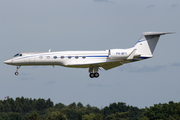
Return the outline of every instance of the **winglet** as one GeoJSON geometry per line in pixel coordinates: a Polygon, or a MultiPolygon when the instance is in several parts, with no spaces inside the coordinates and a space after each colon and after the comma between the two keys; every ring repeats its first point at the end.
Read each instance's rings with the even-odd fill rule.
{"type": "Polygon", "coordinates": [[[130,54],[127,59],[128,60],[134,59],[133,58],[137,49],[134,49],[130,54]]]}

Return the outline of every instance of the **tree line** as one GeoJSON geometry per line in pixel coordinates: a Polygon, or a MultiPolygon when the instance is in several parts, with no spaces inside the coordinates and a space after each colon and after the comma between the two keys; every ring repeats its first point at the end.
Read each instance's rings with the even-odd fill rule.
{"type": "Polygon", "coordinates": [[[80,102],[76,104],[75,102],[72,103],[68,105],[64,105],[63,103],[58,103],[54,105],[50,98],[46,100],[41,98],[37,99],[32,99],[21,97],[22,98],[17,97],[15,100],[11,98],[7,100],[0,100],[0,120],[180,120],[180,103],[173,103],[175,102],[171,101],[168,103],[161,104],[161,103],[155,105],[148,108],[144,108],[140,109],[137,107],[130,106],[123,102],[113,103],[101,109],[97,107],[92,106],[88,104],[85,106],[80,102]]]}

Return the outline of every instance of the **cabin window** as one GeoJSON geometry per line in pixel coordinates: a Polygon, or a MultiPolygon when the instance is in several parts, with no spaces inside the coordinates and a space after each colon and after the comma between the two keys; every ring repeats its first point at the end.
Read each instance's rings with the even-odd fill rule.
{"type": "Polygon", "coordinates": [[[85,57],[87,56],[82,56],[83,59],[87,58],[85,57]]]}
{"type": "Polygon", "coordinates": [[[69,59],[71,59],[71,56],[68,56],[69,59]]]}
{"type": "Polygon", "coordinates": [[[77,59],[80,57],[76,56],[74,57],[77,59]]]}
{"type": "Polygon", "coordinates": [[[38,57],[41,59],[44,57],[40,56],[38,57]]]}
{"type": "Polygon", "coordinates": [[[61,59],[64,59],[64,56],[61,56],[61,59]]]}
{"type": "Polygon", "coordinates": [[[47,59],[51,58],[49,57],[51,56],[46,56],[47,59]]]}
{"type": "Polygon", "coordinates": [[[52,57],[55,59],[57,59],[57,56],[52,57]]]}

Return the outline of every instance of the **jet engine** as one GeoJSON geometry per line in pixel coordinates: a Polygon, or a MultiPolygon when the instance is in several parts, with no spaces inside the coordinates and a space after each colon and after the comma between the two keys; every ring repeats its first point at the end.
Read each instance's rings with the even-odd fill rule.
{"type": "Polygon", "coordinates": [[[128,53],[123,49],[110,49],[109,52],[109,57],[110,59],[119,60],[124,59],[128,57],[128,53]]]}

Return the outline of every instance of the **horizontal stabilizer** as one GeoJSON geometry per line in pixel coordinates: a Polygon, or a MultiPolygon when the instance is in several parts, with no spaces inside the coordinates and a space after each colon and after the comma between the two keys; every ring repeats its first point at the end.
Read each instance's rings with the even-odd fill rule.
{"type": "Polygon", "coordinates": [[[159,35],[172,34],[176,32],[144,32],[143,35],[159,35]]]}
{"type": "Polygon", "coordinates": [[[137,49],[134,49],[130,54],[127,59],[128,60],[134,59],[133,58],[137,49]]]}

